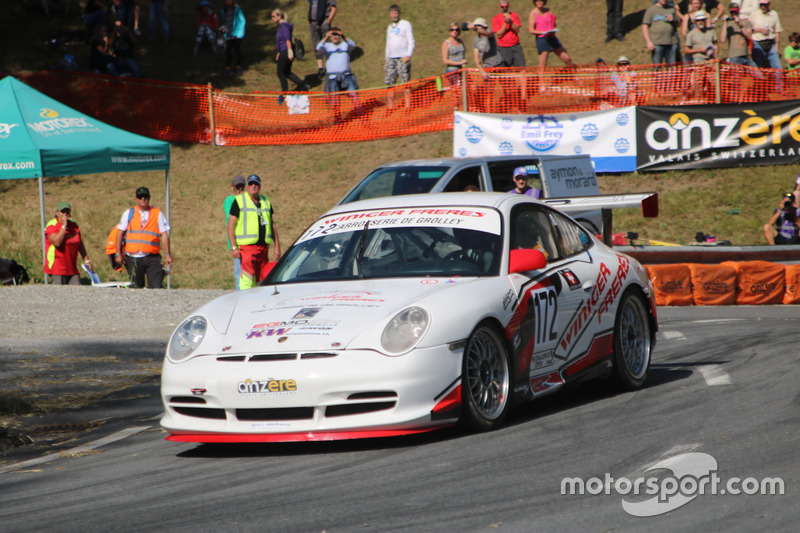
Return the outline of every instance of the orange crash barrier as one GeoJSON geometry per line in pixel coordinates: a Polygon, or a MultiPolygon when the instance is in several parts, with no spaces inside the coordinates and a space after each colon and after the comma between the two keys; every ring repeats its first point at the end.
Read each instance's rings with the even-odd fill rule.
{"type": "Polygon", "coordinates": [[[800,304],[800,264],[783,264],[764,261],[727,261],[717,265],[691,263],[685,264],[643,265],[654,287],[656,304],[660,306],[701,305],[749,305],[800,304]]]}

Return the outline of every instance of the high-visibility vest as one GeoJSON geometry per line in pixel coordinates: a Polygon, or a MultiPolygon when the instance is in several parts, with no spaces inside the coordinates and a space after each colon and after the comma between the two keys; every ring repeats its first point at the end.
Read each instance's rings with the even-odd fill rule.
{"type": "Polygon", "coordinates": [[[271,205],[269,199],[263,195],[259,195],[259,205],[257,206],[249,194],[241,194],[236,197],[235,200],[239,208],[239,216],[236,222],[234,233],[237,245],[250,245],[258,243],[259,231],[259,227],[263,220],[266,226],[265,244],[273,244],[273,231],[271,215],[271,205]]]}
{"type": "Polygon", "coordinates": [[[161,235],[158,229],[158,220],[160,213],[159,209],[155,208],[150,208],[150,214],[146,225],[142,227],[140,211],[136,208],[131,208],[135,210],[129,222],[126,238],[125,251],[129,254],[134,254],[139,252],[147,254],[160,254],[160,239],[161,235]]]}

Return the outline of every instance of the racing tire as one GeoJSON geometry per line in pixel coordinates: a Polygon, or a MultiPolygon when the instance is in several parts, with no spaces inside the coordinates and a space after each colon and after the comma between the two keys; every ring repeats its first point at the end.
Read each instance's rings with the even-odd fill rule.
{"type": "Polygon", "coordinates": [[[618,386],[626,390],[636,390],[641,388],[645,383],[651,360],[652,339],[651,326],[646,305],[641,295],[634,289],[630,289],[623,294],[618,307],[614,328],[614,378],[618,386]]]}
{"type": "Polygon", "coordinates": [[[494,430],[501,425],[506,415],[510,403],[511,385],[509,358],[505,342],[495,328],[485,323],[479,325],[470,336],[465,347],[462,365],[462,411],[461,424],[468,429],[482,431],[494,430]]]}

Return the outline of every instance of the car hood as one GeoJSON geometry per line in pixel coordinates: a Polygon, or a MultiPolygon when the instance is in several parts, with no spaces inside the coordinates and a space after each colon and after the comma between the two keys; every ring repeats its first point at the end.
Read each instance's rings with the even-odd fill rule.
{"type": "MultiPolygon", "coordinates": [[[[266,353],[335,350],[347,348],[355,338],[366,333],[378,331],[378,337],[386,323],[400,311],[412,305],[425,307],[425,303],[432,295],[452,291],[474,282],[476,278],[419,278],[415,279],[367,280],[344,282],[291,284],[263,287],[238,293],[233,305],[226,333],[218,346],[206,346],[217,353],[228,354],[262,352],[266,353]]],[[[208,315],[219,314],[220,308],[214,308],[213,303],[207,306],[208,315]]],[[[222,330],[220,320],[212,318],[216,329],[222,330]]]]}

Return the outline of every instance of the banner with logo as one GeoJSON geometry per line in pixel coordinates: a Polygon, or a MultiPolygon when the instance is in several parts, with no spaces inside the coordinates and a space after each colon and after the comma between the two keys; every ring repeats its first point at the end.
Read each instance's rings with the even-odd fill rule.
{"type": "Polygon", "coordinates": [[[637,122],[640,126],[637,131],[637,170],[679,170],[705,168],[720,168],[761,165],[795,164],[800,163],[800,100],[731,105],[712,105],[657,107],[636,107],[637,122]]]}
{"type": "Polygon", "coordinates": [[[453,152],[456,157],[507,155],[565,155],[590,154],[596,172],[630,172],[636,170],[636,108],[631,106],[602,111],[566,114],[540,115],[482,114],[455,111],[454,120],[454,138],[453,152]]]}

